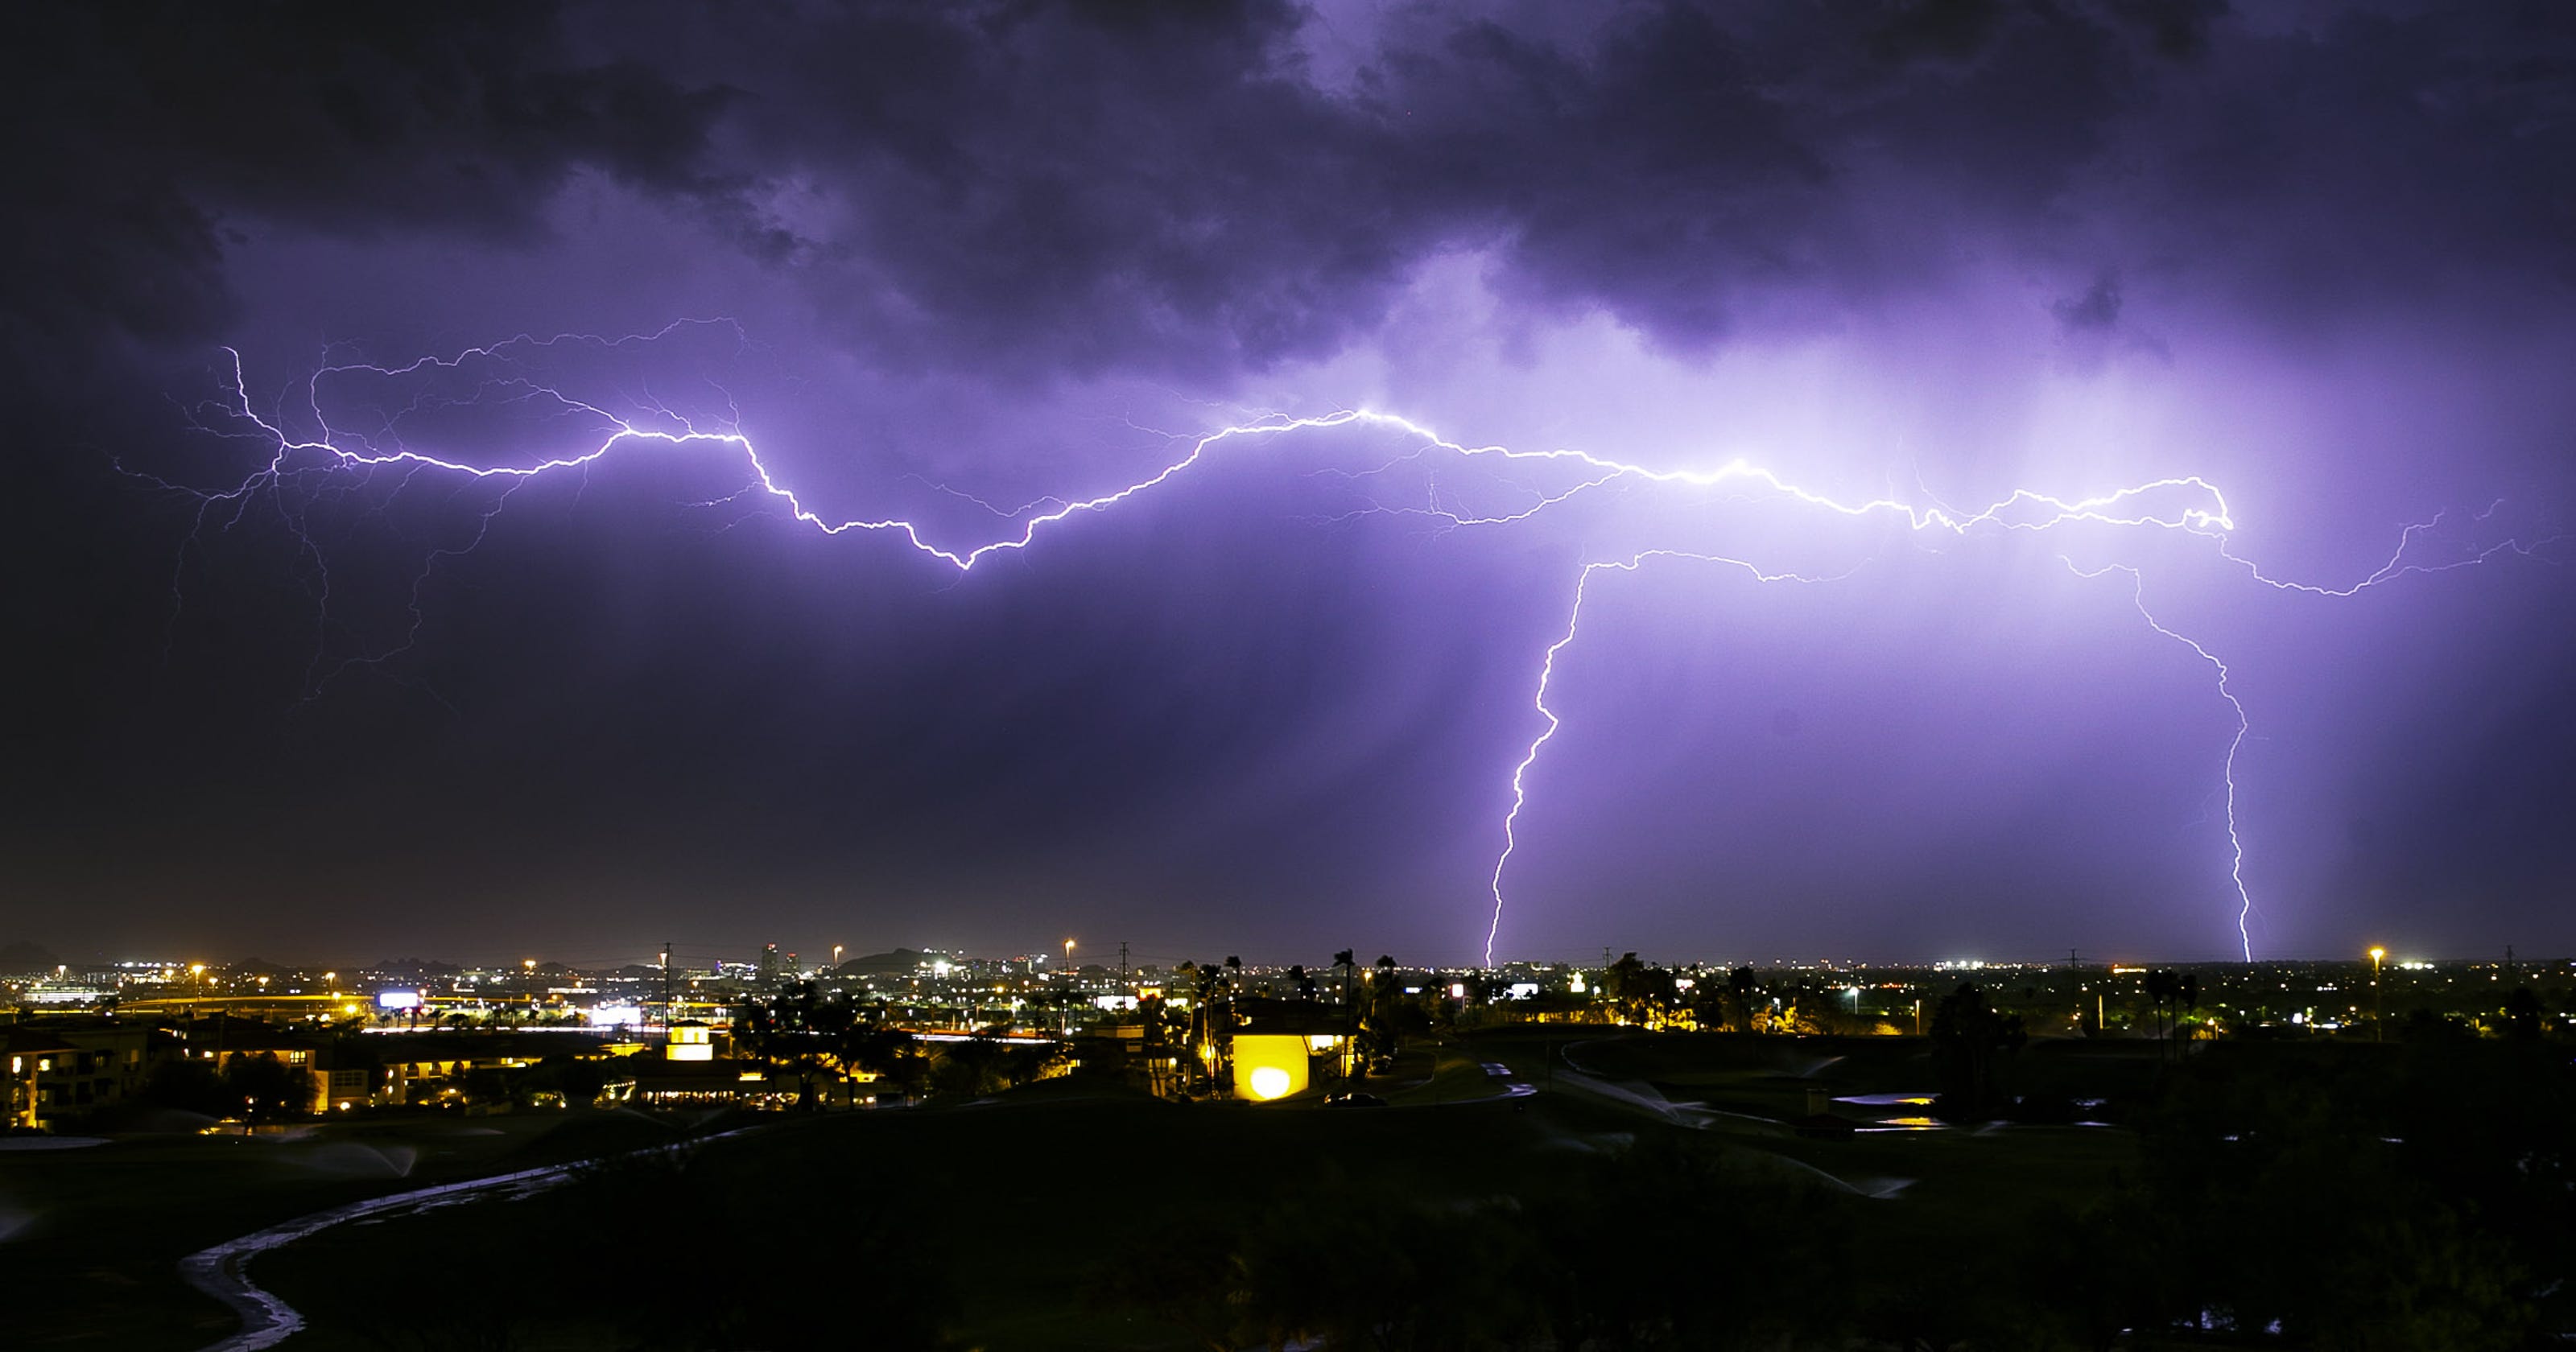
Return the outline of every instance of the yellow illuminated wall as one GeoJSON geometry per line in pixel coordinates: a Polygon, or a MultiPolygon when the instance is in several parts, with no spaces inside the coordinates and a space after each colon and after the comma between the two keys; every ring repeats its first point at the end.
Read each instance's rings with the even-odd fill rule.
{"type": "Polygon", "coordinates": [[[1233,1039],[1235,1094],[1242,1099],[1263,1100],[1280,1098],[1303,1091],[1309,1086],[1309,1046],[1307,1037],[1296,1035],[1238,1034],[1233,1039]]]}

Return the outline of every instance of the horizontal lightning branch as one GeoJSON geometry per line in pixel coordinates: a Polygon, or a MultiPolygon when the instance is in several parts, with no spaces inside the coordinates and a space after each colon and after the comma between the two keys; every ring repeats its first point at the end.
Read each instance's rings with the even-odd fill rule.
{"type": "MultiPolygon", "coordinates": [[[[546,475],[582,474],[624,448],[655,445],[701,451],[738,462],[748,476],[741,491],[706,504],[764,500],[822,535],[882,534],[965,575],[993,555],[1030,549],[1042,536],[1076,517],[1104,513],[1183,475],[1230,443],[1346,427],[1394,432],[1414,444],[1409,452],[1362,471],[1327,471],[1358,480],[1437,455],[1503,466],[1563,468],[1572,480],[1514,511],[1475,516],[1441,508],[1435,487],[1429,506],[1392,508],[1372,504],[1355,513],[1426,517],[1446,528],[1510,526],[1608,486],[1743,487],[1781,508],[1833,517],[1890,519],[1917,533],[2038,532],[2078,525],[2176,533],[2210,540],[2218,556],[2273,589],[2341,600],[2400,578],[2472,566],[2507,554],[2529,557],[2563,537],[2505,540],[2460,557],[2424,563],[2408,558],[2441,517],[2405,527],[2389,560],[2355,584],[2333,587],[2275,578],[2229,548],[2237,524],[2223,492],[2199,475],[2174,476],[2072,499],[2021,487],[1974,511],[1883,497],[1847,501],[1815,491],[1740,458],[1709,469],[1657,467],[1572,449],[1528,450],[1456,442],[1397,414],[1355,408],[1308,416],[1271,415],[1173,441],[1175,453],[1151,473],[1088,497],[1047,496],[1014,508],[996,507],[939,483],[926,486],[982,505],[1008,524],[982,541],[943,540],[907,516],[827,516],[780,480],[742,425],[729,394],[724,420],[705,427],[647,395],[625,416],[517,369],[518,355],[566,345],[604,351],[649,344],[684,327],[740,328],[718,321],[680,321],[655,333],[611,339],[590,335],[529,336],[391,367],[351,363],[319,366],[302,382],[301,400],[314,432],[292,434],[282,413],[263,414],[254,406],[238,352],[226,348],[232,374],[223,399],[198,409],[199,429],[258,443],[265,458],[238,483],[220,490],[197,489],[148,475],[138,478],[196,499],[194,540],[211,525],[230,530],[257,504],[267,504],[296,530],[299,557],[311,570],[322,630],[329,628],[332,591],[327,554],[306,527],[306,508],[342,473],[399,472],[399,488],[429,474],[498,484],[465,543],[431,549],[411,582],[410,628],[401,645],[324,669],[325,637],[319,633],[306,698],[350,665],[379,666],[416,642],[422,621],[421,588],[439,561],[474,549],[517,486],[546,475]],[[490,464],[456,450],[415,448],[400,435],[405,419],[428,408],[471,402],[534,408],[567,423],[566,448],[524,464],[490,464]],[[325,411],[324,385],[347,378],[433,377],[492,366],[468,400],[416,398],[371,435],[335,430],[325,411]]],[[[1490,882],[1492,910],[1482,950],[1490,966],[1504,915],[1504,875],[1518,847],[1529,773],[1563,721],[1549,701],[1558,658],[1578,638],[1585,599],[1597,578],[1659,562],[1713,564],[1765,583],[1818,583],[1834,579],[1766,570],[1743,558],[1652,548],[1617,560],[1583,565],[1563,634],[1543,654],[1533,703],[1544,725],[1511,771],[1511,800],[1490,882]]],[[[2238,935],[2248,959],[2253,898],[2245,880],[2235,769],[2251,725],[2221,658],[2150,613],[2138,569],[2117,564],[2078,574],[2127,573],[2138,614],[2159,634],[2190,647],[2211,669],[2237,724],[2223,766],[2238,935]]]]}

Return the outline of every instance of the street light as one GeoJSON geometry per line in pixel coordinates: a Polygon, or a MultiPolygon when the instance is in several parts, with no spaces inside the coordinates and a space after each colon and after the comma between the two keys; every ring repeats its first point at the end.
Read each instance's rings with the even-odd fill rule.
{"type": "Polygon", "coordinates": [[[2384,999],[2381,992],[2381,971],[2386,952],[2385,947],[2375,946],[2367,951],[2373,965],[2373,975],[2372,984],[2374,1000],[2374,1042],[2384,1042],[2384,999]]]}

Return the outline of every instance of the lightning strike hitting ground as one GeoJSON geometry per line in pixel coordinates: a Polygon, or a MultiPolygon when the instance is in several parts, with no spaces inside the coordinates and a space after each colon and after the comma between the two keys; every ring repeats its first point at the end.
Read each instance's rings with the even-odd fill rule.
{"type": "MultiPolygon", "coordinates": [[[[1187,448],[1151,474],[1092,497],[1043,497],[1016,509],[995,507],[940,484],[931,488],[976,502],[1011,523],[1003,533],[977,543],[938,542],[916,521],[896,516],[829,517],[809,506],[771,471],[728,398],[725,421],[706,428],[648,396],[636,416],[622,416],[506,367],[512,352],[578,344],[608,350],[652,342],[686,326],[739,327],[720,321],[680,321],[655,333],[612,339],[589,335],[527,336],[392,368],[352,363],[320,366],[303,383],[303,401],[317,432],[299,437],[253,407],[240,356],[231,349],[228,399],[200,411],[200,429],[262,443],[267,459],[232,488],[210,491],[139,476],[197,500],[196,532],[217,521],[228,531],[263,500],[297,532],[299,555],[314,567],[325,627],[332,595],[327,557],[303,525],[309,482],[348,472],[400,471],[404,484],[428,472],[502,483],[503,492],[482,508],[473,537],[461,546],[433,548],[411,581],[410,628],[401,644],[324,670],[319,642],[306,698],[350,666],[379,666],[416,642],[422,619],[420,589],[440,559],[471,551],[519,485],[542,475],[585,471],[625,445],[696,447],[739,460],[750,476],[740,492],[699,506],[767,499],[821,534],[884,533],[965,575],[990,555],[1029,549],[1043,533],[1077,516],[1103,512],[1180,476],[1228,442],[1355,426],[1393,431],[1417,444],[1408,454],[1344,477],[1360,479],[1440,453],[1460,461],[1569,465],[1578,479],[1517,511],[1471,516],[1439,507],[1436,486],[1428,507],[1364,507],[1361,512],[1423,516],[1455,529],[1523,522],[1586,493],[1618,483],[1695,487],[1745,486],[1791,507],[1850,518],[1900,518],[1911,531],[1965,537],[1979,530],[2037,532],[2078,525],[2175,532],[2212,540],[2218,555],[2267,587],[2340,600],[2406,576],[2450,571],[2511,553],[2525,558],[2564,537],[2510,538],[2458,559],[2410,563],[2406,555],[2443,517],[2405,527],[2388,562],[2355,584],[2332,587],[2272,577],[2228,547],[2236,523],[2223,492],[2199,475],[2170,477],[2074,499],[2022,487],[1973,512],[1882,497],[1849,503],[1803,487],[1739,458],[1712,469],[1655,468],[1571,449],[1531,450],[1461,444],[1396,414],[1356,408],[1309,416],[1270,415],[1174,442],[1187,448]],[[522,465],[494,465],[403,444],[397,424],[421,405],[390,415],[376,436],[335,431],[324,413],[323,384],[345,376],[396,378],[489,362],[503,369],[482,381],[474,399],[549,404],[558,415],[590,422],[575,448],[522,465]]],[[[1529,796],[1526,777],[1563,722],[1548,702],[1557,657],[1576,640],[1590,585],[1604,572],[1633,573],[1652,561],[1697,562],[1741,570],[1758,581],[1815,583],[1834,579],[1767,570],[1739,557],[1652,548],[1581,568],[1564,633],[1543,655],[1533,703],[1544,724],[1511,771],[1511,800],[1490,882],[1493,907],[1482,950],[1491,966],[1505,906],[1504,880],[1529,796]]],[[[2202,644],[2162,624],[2146,606],[2143,575],[2131,565],[2115,564],[2077,574],[2128,573],[2137,613],[2159,634],[2190,647],[2211,669],[2237,724],[2222,768],[2240,948],[2250,960],[2253,899],[2246,883],[2235,768],[2251,726],[2225,663],[2202,644]]]]}
{"type": "Polygon", "coordinates": [[[1549,646],[1544,655],[1533,703],[1547,726],[1530,744],[1511,774],[1512,804],[1501,823],[1504,843],[1489,880],[1494,906],[1483,949],[1485,966],[1491,967],[1504,907],[1502,877],[1517,846],[1516,826],[1527,801],[1525,777],[1542,750],[1562,726],[1562,720],[1546,703],[1558,655],[1573,643],[1579,635],[1583,604],[1595,575],[1609,569],[1633,574],[1649,560],[1668,559],[1688,560],[1737,568],[1760,582],[1819,582],[1835,580],[1792,573],[1768,573],[1742,559],[1673,550],[1648,550],[1618,562],[1588,563],[1579,574],[1564,636],[1549,646]]]}
{"type": "MultiPolygon", "coordinates": [[[[2135,568],[2114,564],[2087,571],[2068,560],[2060,559],[2081,578],[2094,579],[2115,571],[2129,575],[2133,603],[2144,622],[2158,633],[2188,647],[2215,672],[2218,692],[2235,714],[2236,726],[2222,766],[2226,832],[2230,846],[2230,877],[2240,903],[2236,921],[2243,957],[2252,961],[2250,927],[2254,903],[2243,877],[2244,847],[2237,824],[2238,787],[2235,776],[2237,758],[2252,729],[2246,709],[2232,689],[2229,666],[2199,642],[2162,624],[2146,606],[2143,575],[2135,568]]],[[[2384,580],[2385,569],[2373,579],[2384,580]]],[[[2351,590],[2371,584],[2367,581],[2351,590]]]]}

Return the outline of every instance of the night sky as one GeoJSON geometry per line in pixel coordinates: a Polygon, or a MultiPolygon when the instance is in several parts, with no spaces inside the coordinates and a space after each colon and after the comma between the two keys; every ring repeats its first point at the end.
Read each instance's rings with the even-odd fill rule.
{"type": "MultiPolygon", "coordinates": [[[[649,955],[663,940],[739,957],[769,942],[1320,962],[1343,946],[1434,963],[1476,958],[1514,769],[1548,722],[1532,702],[1590,573],[1579,638],[1558,653],[1547,700],[1563,723],[1527,772],[1497,956],[1669,959],[2236,956],[2224,766],[2257,955],[2576,950],[2576,6],[1928,0],[1918,4],[9,5],[0,356],[11,431],[0,930],[67,954],[579,962],[649,955]],[[1574,450],[1653,471],[1713,472],[1733,460],[1844,503],[1887,499],[1967,513],[2026,488],[2068,499],[2198,475],[2223,494],[2230,529],[1845,516],[1752,480],[1666,482],[1445,448],[1386,422],[1227,438],[1154,487],[968,570],[896,533],[824,534],[757,489],[741,443],[624,441],[593,463],[524,479],[356,455],[519,468],[598,448],[613,425],[739,433],[799,501],[830,522],[900,518],[959,553],[1154,475],[1218,428],[1369,409],[1469,446],[1574,450]]],[[[2214,501],[2189,485],[2134,502],[2166,514],[2214,501]]]]}

